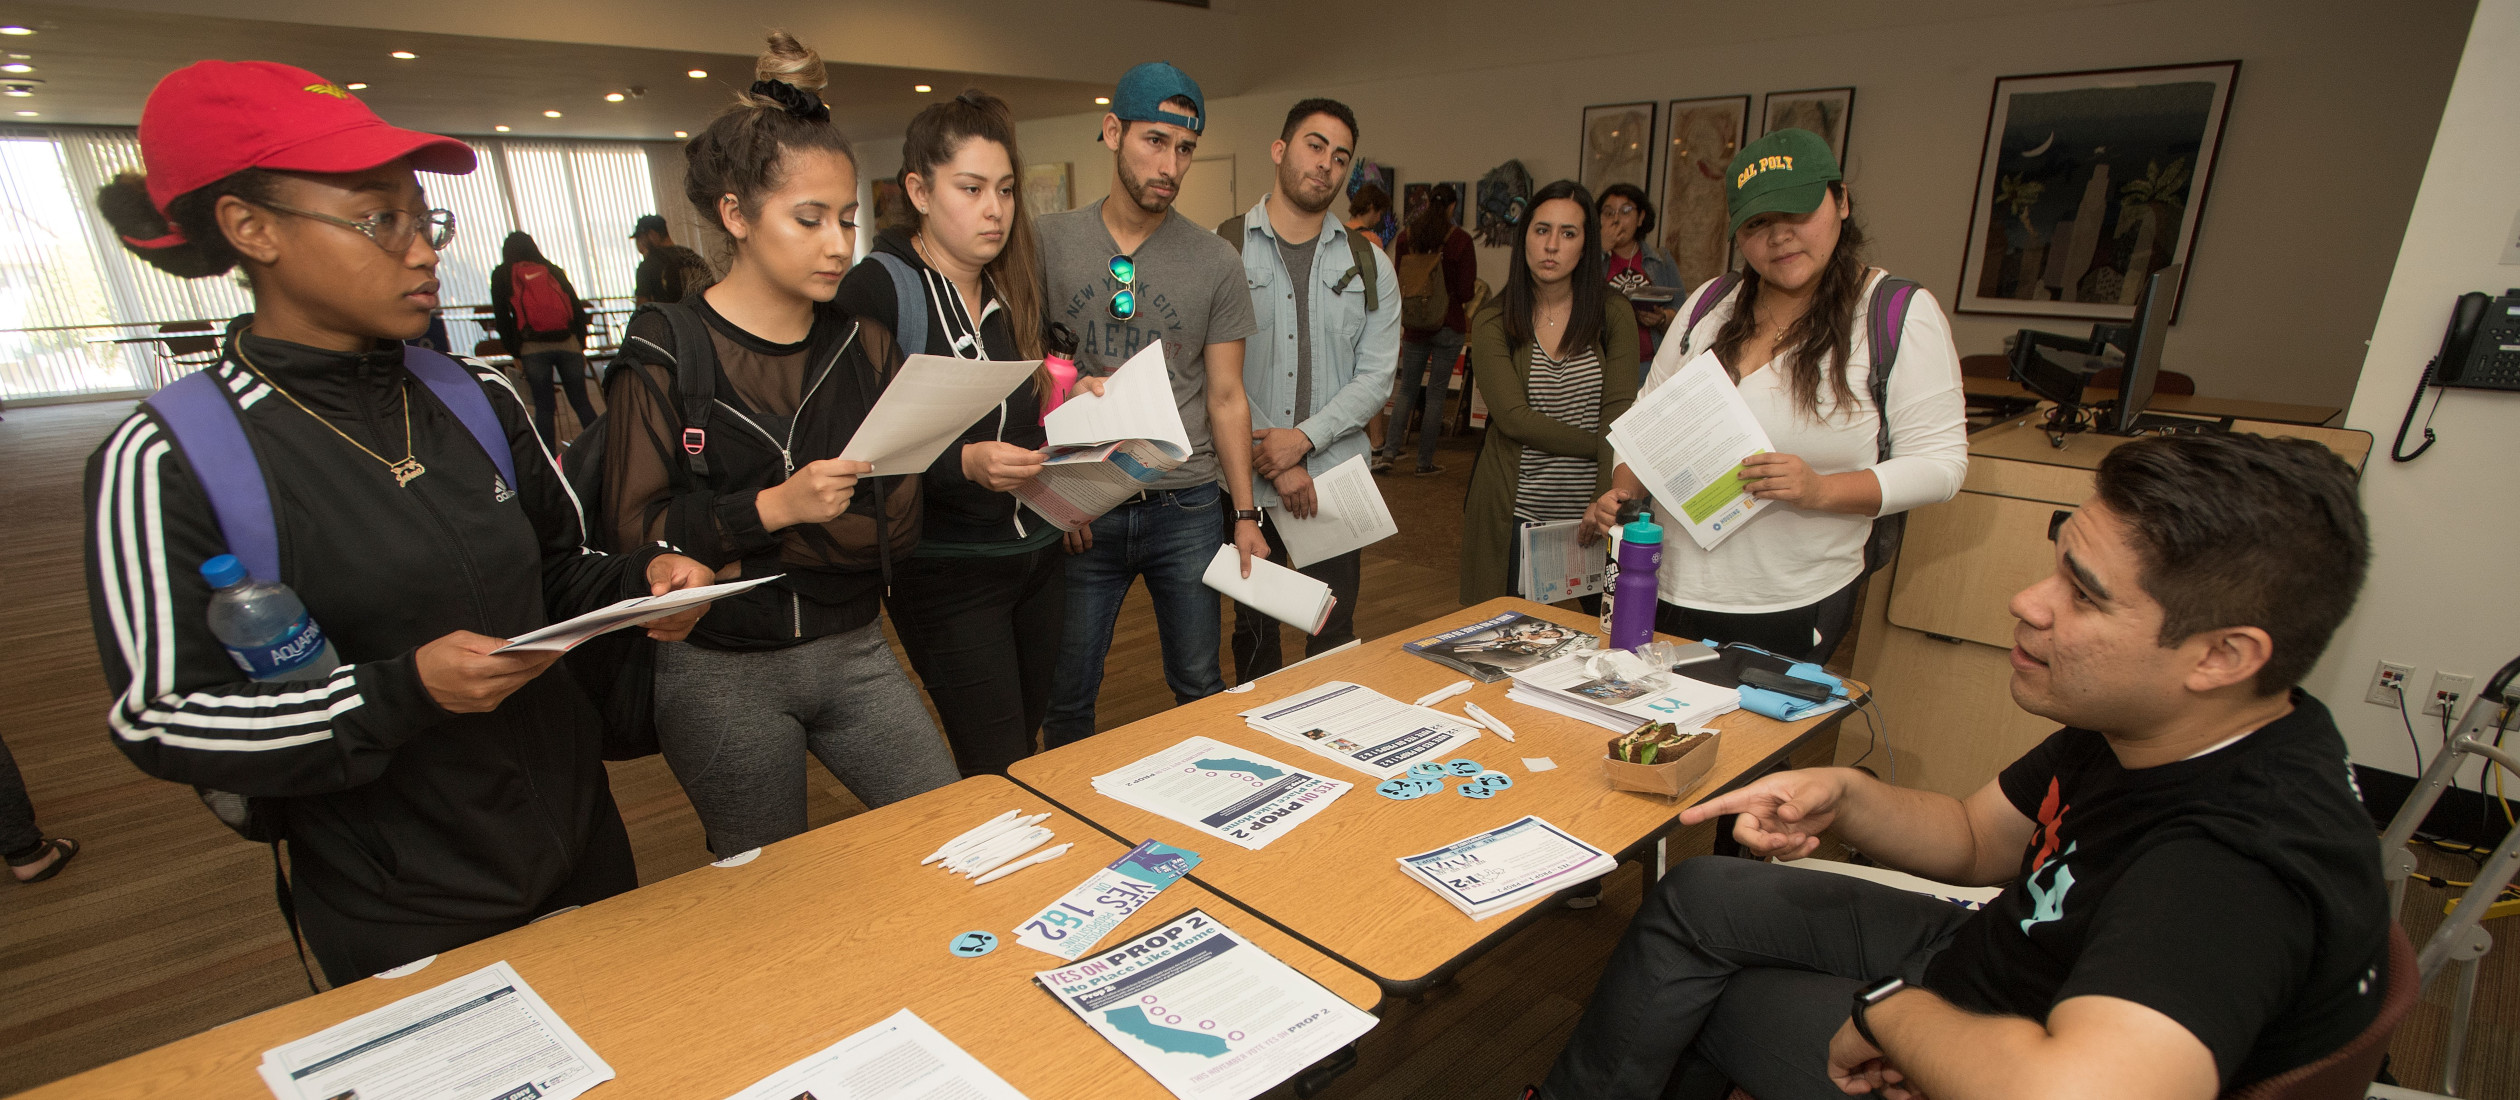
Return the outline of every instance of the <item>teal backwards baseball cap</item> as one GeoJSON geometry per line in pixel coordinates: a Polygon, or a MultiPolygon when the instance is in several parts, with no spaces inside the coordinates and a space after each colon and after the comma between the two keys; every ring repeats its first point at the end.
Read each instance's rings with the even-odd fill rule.
{"type": "Polygon", "coordinates": [[[1166,61],[1138,64],[1122,76],[1115,90],[1110,108],[1112,114],[1124,121],[1165,123],[1182,127],[1195,134],[1203,132],[1206,113],[1200,86],[1183,71],[1166,61]],[[1166,99],[1183,98],[1193,105],[1195,114],[1186,116],[1163,105],[1166,99]]]}
{"type": "Polygon", "coordinates": [[[1730,163],[1725,182],[1731,233],[1736,233],[1751,218],[1764,213],[1804,214],[1820,207],[1830,182],[1843,180],[1841,168],[1824,138],[1808,130],[1789,128],[1768,133],[1743,147],[1730,163]]]}

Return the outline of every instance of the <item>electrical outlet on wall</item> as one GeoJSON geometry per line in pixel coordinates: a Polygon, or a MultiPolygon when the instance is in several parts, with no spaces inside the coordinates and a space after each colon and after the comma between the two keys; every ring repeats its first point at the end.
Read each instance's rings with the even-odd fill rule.
{"type": "Polygon", "coordinates": [[[2433,678],[2431,690],[2427,694],[2423,709],[2424,714],[2456,718],[2473,690],[2473,676],[2438,671],[2433,678]]]}
{"type": "Polygon", "coordinates": [[[2411,691],[2411,681],[2415,668],[2409,664],[2383,660],[2379,662],[2366,693],[2366,701],[2376,705],[2394,708],[2400,705],[2402,693],[2411,691]]]}

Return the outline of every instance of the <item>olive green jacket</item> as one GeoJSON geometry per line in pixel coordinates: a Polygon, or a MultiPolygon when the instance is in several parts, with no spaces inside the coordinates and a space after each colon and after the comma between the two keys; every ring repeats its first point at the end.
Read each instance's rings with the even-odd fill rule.
{"type": "Polygon", "coordinates": [[[1605,433],[1635,401],[1638,351],[1637,329],[1632,308],[1624,298],[1613,294],[1606,303],[1606,339],[1601,354],[1604,382],[1597,431],[1586,432],[1537,412],[1529,404],[1526,387],[1533,345],[1529,342],[1508,346],[1501,299],[1492,298],[1472,319],[1470,341],[1472,376],[1490,411],[1488,429],[1469,484],[1461,548],[1461,598],[1466,605],[1515,593],[1507,565],[1515,525],[1513,513],[1522,455],[1527,447],[1554,454],[1596,457],[1599,467],[1594,496],[1607,492],[1616,460],[1605,433]]]}

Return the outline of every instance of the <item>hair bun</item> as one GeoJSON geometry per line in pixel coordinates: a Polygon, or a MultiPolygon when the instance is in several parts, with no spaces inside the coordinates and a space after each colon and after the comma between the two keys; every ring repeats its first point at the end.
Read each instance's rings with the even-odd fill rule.
{"type": "MultiPolygon", "coordinates": [[[[783,82],[809,92],[819,92],[828,85],[827,69],[818,52],[802,44],[785,30],[772,31],[767,40],[768,48],[757,60],[755,74],[757,80],[783,82]]],[[[777,106],[777,103],[757,103],[758,106],[777,106]]]]}

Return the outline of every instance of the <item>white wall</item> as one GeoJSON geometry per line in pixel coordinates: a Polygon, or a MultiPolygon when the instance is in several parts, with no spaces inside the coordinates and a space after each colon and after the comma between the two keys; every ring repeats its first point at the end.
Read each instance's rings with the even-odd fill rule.
{"type": "MultiPolygon", "coordinates": [[[[2439,348],[2454,298],[2467,290],[2498,295],[2520,281],[2520,266],[2500,263],[2504,234],[2520,206],[2520,21],[2520,0],[2482,0],[2441,120],[2348,416],[2348,423],[2377,437],[2361,494],[2374,531],[2374,571],[2355,611],[2305,686],[2330,703],[2359,763],[2408,774],[2420,771],[2397,713],[2361,701],[2378,660],[2416,664],[2417,694],[2426,696],[2436,670],[2485,677],[2520,651],[2520,589],[2512,567],[2520,561],[2520,446],[2520,393],[2449,390],[2433,423],[2439,443],[2414,463],[2396,464],[2385,456],[2424,365],[2439,348]]],[[[2418,715],[2414,726],[2429,750],[2440,743],[2439,725],[2418,715]]]]}
{"type": "MultiPolygon", "coordinates": [[[[2368,5],[2341,0],[2177,0],[2102,4],[2076,0],[1886,4],[1788,0],[1722,9],[1620,0],[1571,0],[1535,21],[1530,5],[1491,0],[1396,6],[1288,0],[1255,24],[1248,93],[1211,97],[1205,150],[1237,154],[1244,207],[1268,186],[1267,148],[1294,100],[1320,94],[1346,101],[1360,116],[1361,155],[1400,167],[1403,182],[1471,181],[1508,158],[1520,158],[1540,184],[1575,171],[1580,109],[1590,104],[1854,84],[1848,169],[1880,265],[1922,281],[1947,301],[1956,290],[1993,79],[2001,75],[2242,59],[2218,170],[2207,200],[2182,319],[2171,331],[2166,366],[2196,376],[2203,393],[2343,406],[2349,398],[2471,8],[2461,0],[2368,5]]],[[[1107,189],[1109,155],[1092,142],[1096,114],[1026,124],[1027,159],[1075,161],[1080,201],[1107,189]]],[[[1962,314],[1954,324],[1964,354],[1999,351],[2002,338],[2022,326],[2078,333],[2088,322],[1962,314]]],[[[1482,271],[1493,284],[1503,269],[1505,250],[1481,248],[1482,271]]]]}

